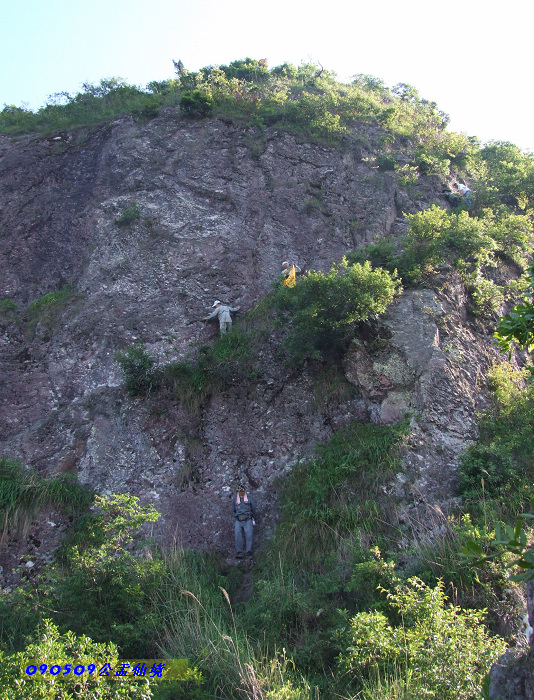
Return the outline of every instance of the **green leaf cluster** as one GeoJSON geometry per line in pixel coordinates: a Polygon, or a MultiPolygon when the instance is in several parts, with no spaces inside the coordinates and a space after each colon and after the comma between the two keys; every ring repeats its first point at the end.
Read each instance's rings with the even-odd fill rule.
{"type": "MultiPolygon", "coordinates": [[[[403,283],[415,285],[420,284],[444,264],[452,266],[458,270],[471,296],[473,314],[492,317],[501,310],[503,303],[516,298],[519,285],[512,283],[497,284],[487,276],[503,260],[523,268],[528,265],[534,242],[531,216],[503,211],[496,214],[488,209],[479,216],[471,216],[468,211],[450,212],[434,204],[427,209],[407,216],[408,232],[397,244],[390,240],[381,240],[369,247],[348,253],[347,257],[350,262],[361,262],[367,260],[392,272],[397,272],[403,283]]],[[[520,333],[519,322],[530,322],[529,309],[520,307],[513,318],[507,318],[502,327],[503,331],[512,329],[514,320],[520,333]]],[[[529,337],[522,332],[523,339],[529,337]]]]}
{"type": "Polygon", "coordinates": [[[509,580],[520,583],[534,580],[534,548],[532,544],[532,524],[526,526],[525,521],[534,521],[534,499],[530,499],[530,512],[524,513],[517,517],[514,527],[498,522],[495,527],[495,536],[491,548],[493,553],[489,554],[474,540],[469,540],[459,551],[466,557],[473,560],[475,564],[479,565],[496,558],[502,559],[507,558],[506,568],[518,567],[520,571],[509,576],[509,580]]]}
{"type": "Polygon", "coordinates": [[[290,330],[282,346],[287,353],[289,363],[298,364],[307,358],[331,358],[345,351],[354,334],[356,324],[378,317],[400,292],[400,283],[395,274],[382,269],[373,270],[369,262],[351,265],[345,257],[339,265],[335,263],[328,273],[309,271],[292,289],[280,284],[271,300],[281,326],[290,325],[290,330]]]}
{"type": "Polygon", "coordinates": [[[180,101],[180,109],[183,114],[189,117],[204,118],[211,115],[213,108],[214,101],[212,95],[201,90],[197,89],[198,90],[185,91],[181,94],[180,101]]]}
{"type": "Polygon", "coordinates": [[[135,221],[140,219],[141,213],[138,203],[134,202],[130,206],[123,208],[114,221],[116,225],[125,227],[128,226],[135,221]]]}
{"type": "Polygon", "coordinates": [[[149,700],[153,697],[149,679],[128,680],[114,682],[105,677],[99,677],[97,672],[78,676],[72,674],[58,676],[36,674],[30,678],[26,673],[26,667],[30,664],[51,666],[55,663],[65,666],[66,664],[87,666],[93,664],[100,668],[107,663],[114,665],[119,659],[117,647],[112,643],[97,643],[85,635],[77,637],[71,631],[60,634],[58,628],[49,619],[45,619],[34,640],[26,646],[24,650],[13,654],[6,654],[0,651],[0,684],[3,700],[92,700],[97,697],[101,700],[118,700],[122,699],[149,700]]]}
{"type": "Polygon", "coordinates": [[[71,516],[81,513],[88,507],[92,499],[92,493],[80,484],[72,474],[66,474],[44,478],[30,470],[25,470],[19,462],[7,459],[0,459],[0,542],[9,534],[14,535],[19,528],[24,527],[38,511],[46,507],[56,508],[71,516]]]}
{"type": "Polygon", "coordinates": [[[478,697],[481,684],[491,665],[505,649],[504,641],[490,637],[483,624],[484,612],[463,610],[455,606],[447,606],[442,583],[431,589],[414,576],[404,584],[399,584],[392,590],[382,589],[388,600],[388,614],[377,611],[359,613],[351,619],[346,641],[346,650],[340,656],[340,669],[353,675],[367,685],[367,697],[373,697],[371,687],[378,684],[381,676],[399,674],[407,685],[408,697],[426,697],[444,700],[473,700],[478,697]]]}
{"type": "Polygon", "coordinates": [[[127,494],[114,494],[109,496],[96,496],[94,501],[95,513],[81,522],[72,540],[65,543],[60,561],[47,574],[52,586],[49,592],[49,602],[57,612],[56,619],[61,626],[79,634],[84,633],[99,641],[113,639],[127,658],[150,658],[153,653],[153,610],[151,604],[151,593],[158,585],[163,573],[163,564],[151,555],[144,557],[132,549],[134,539],[141,528],[156,521],[159,515],[152,505],[140,506],[138,498],[127,494]]]}
{"type": "Polygon", "coordinates": [[[505,315],[501,320],[494,336],[497,338],[498,344],[502,351],[511,353],[513,346],[517,346],[521,349],[524,348],[530,353],[534,348],[534,265],[533,262],[528,269],[528,290],[523,303],[515,306],[512,311],[505,315]]]}
{"type": "Polygon", "coordinates": [[[142,344],[139,343],[126,347],[125,351],[117,351],[115,355],[116,360],[120,366],[127,391],[131,396],[145,395],[158,386],[159,378],[157,373],[154,368],[155,360],[147,351],[142,344]]]}
{"type": "Polygon", "coordinates": [[[483,206],[491,206],[495,208],[503,204],[527,211],[532,209],[534,202],[534,153],[524,152],[516,146],[509,142],[491,141],[481,149],[477,159],[477,165],[479,176],[477,186],[479,190],[477,196],[483,206]]]}

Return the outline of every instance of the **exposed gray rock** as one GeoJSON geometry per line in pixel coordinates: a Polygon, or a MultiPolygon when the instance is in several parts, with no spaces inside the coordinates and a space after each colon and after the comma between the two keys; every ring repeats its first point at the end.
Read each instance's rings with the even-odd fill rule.
{"type": "MultiPolygon", "coordinates": [[[[438,289],[407,290],[373,329],[353,343],[343,366],[354,391],[334,396],[334,388],[320,379],[324,368],[312,363],[297,372],[288,371],[276,356],[276,336],[266,341],[257,381],[238,384],[207,402],[195,415],[168,397],[135,399],[126,395],[114,352],[141,341],[160,364],[180,360],[215,336],[217,329],[197,322],[217,298],[249,310],[269,289],[284,259],[294,260],[303,268],[325,270],[356,246],[386,236],[399,237],[406,229],[402,214],[439,201],[437,179],[421,177],[415,197],[398,187],[395,174],[378,172],[368,151],[328,149],[298,141],[292,136],[214,120],[187,121],[174,108],[142,127],[126,117],[104,127],[78,130],[57,140],[38,136],[0,139],[0,296],[14,299],[23,311],[15,318],[3,318],[0,330],[0,454],[19,459],[45,473],[72,470],[99,492],[128,490],[155,504],[163,516],[158,524],[160,537],[175,537],[184,545],[231,552],[230,498],[236,475],[244,473],[256,493],[260,511],[258,541],[270,536],[277,516],[275,481],[334,431],[356,418],[389,425],[410,415],[412,434],[404,455],[405,478],[398,490],[411,503],[414,498],[445,503],[453,493],[458,455],[476,432],[475,413],[482,406],[485,371],[496,354],[487,338],[474,331],[467,320],[462,284],[445,269],[438,289]],[[49,312],[26,314],[28,304],[69,284],[73,294],[49,312]],[[122,227],[117,217],[136,202],[141,217],[122,227]]],[[[371,127],[362,136],[375,149],[379,132],[371,127]]]]}

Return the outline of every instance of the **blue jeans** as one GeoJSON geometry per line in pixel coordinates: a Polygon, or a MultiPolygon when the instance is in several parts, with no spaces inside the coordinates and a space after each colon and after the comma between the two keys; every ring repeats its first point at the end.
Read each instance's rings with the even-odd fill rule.
{"type": "Polygon", "coordinates": [[[253,536],[253,525],[252,518],[247,519],[249,520],[240,521],[235,517],[234,527],[235,541],[235,548],[238,553],[252,554],[253,536]],[[243,549],[243,541],[245,545],[245,549],[243,549]]]}

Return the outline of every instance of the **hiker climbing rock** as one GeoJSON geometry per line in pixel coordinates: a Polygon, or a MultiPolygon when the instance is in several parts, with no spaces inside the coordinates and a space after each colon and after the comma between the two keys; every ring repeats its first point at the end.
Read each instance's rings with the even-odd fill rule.
{"type": "Polygon", "coordinates": [[[295,273],[297,274],[301,272],[301,268],[296,265],[295,263],[291,263],[288,261],[284,261],[282,264],[282,273],[281,273],[283,278],[287,278],[291,273],[294,266],[295,269],[295,273]]]}
{"type": "Polygon", "coordinates": [[[255,525],[254,517],[256,508],[254,500],[250,494],[246,492],[245,485],[241,482],[238,486],[237,493],[233,500],[234,530],[236,554],[236,558],[252,557],[253,537],[253,529],[255,525]]]}
{"type": "Polygon", "coordinates": [[[207,321],[217,317],[218,317],[221,336],[231,331],[232,325],[232,320],[229,312],[234,312],[238,311],[240,307],[232,307],[223,304],[217,299],[213,304],[214,311],[206,317],[200,320],[207,321]]]}
{"type": "Polygon", "coordinates": [[[464,184],[459,182],[458,186],[458,190],[461,196],[463,196],[465,202],[468,207],[471,205],[471,192],[469,188],[464,184]]]}
{"type": "MultiPolygon", "coordinates": [[[[462,198],[460,194],[457,189],[452,189],[447,186],[440,194],[449,201],[452,206],[456,207],[461,204],[462,198]]],[[[453,183],[453,188],[457,188],[456,183],[453,183]]]]}
{"type": "Polygon", "coordinates": [[[296,283],[296,274],[301,272],[301,268],[294,263],[290,264],[289,261],[284,261],[282,264],[281,278],[285,286],[292,288],[296,283]]]}

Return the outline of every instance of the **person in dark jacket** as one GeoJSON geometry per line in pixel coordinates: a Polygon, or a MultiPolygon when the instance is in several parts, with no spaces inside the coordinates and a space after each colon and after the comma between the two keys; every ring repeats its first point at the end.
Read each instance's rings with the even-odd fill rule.
{"type": "Polygon", "coordinates": [[[236,555],[237,558],[252,557],[254,518],[256,509],[254,500],[250,494],[246,492],[244,484],[240,483],[238,487],[237,493],[233,500],[234,528],[236,555]]]}

